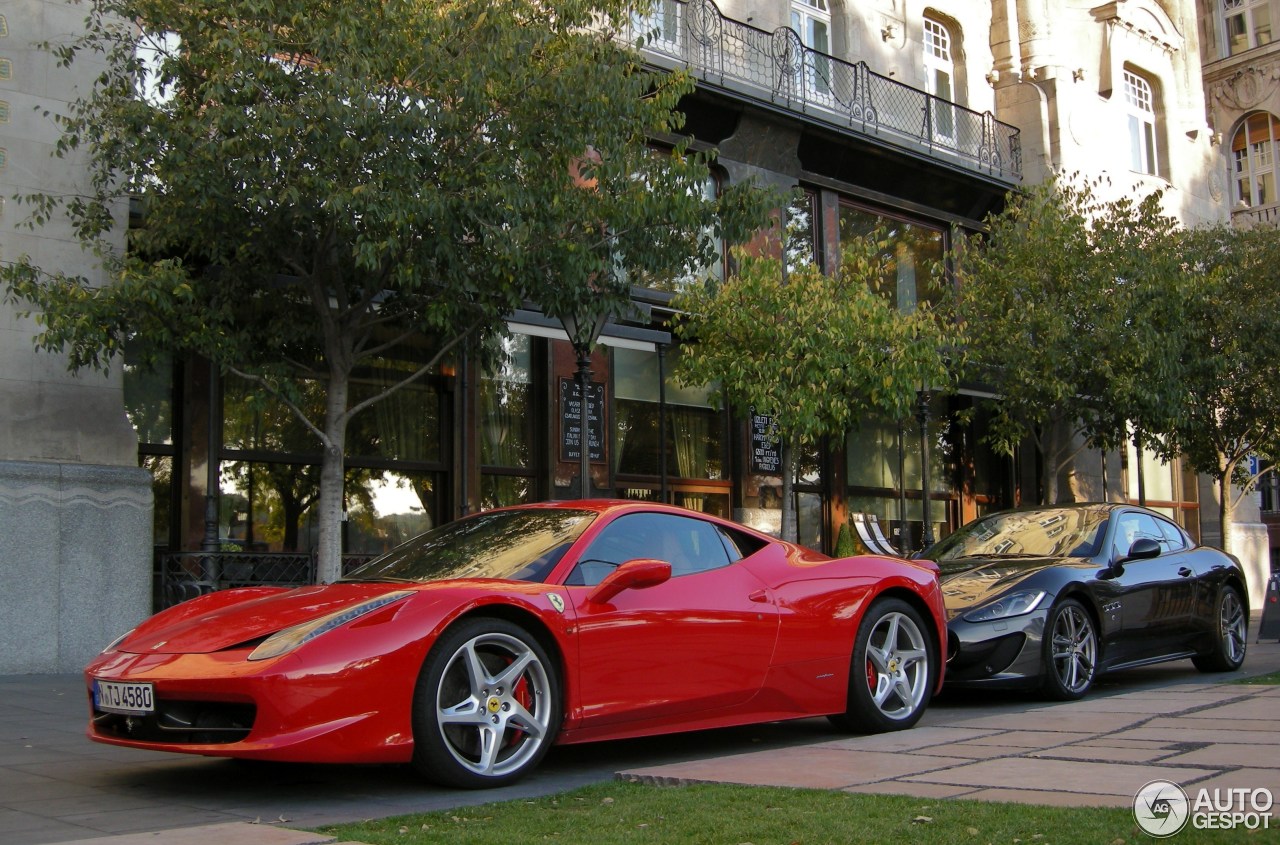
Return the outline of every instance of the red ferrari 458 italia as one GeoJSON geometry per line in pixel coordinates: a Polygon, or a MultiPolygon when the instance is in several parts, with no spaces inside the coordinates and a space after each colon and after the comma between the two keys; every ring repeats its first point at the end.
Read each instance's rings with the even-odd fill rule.
{"type": "Polygon", "coordinates": [[[941,683],[946,627],[936,565],[873,555],[834,559],[714,517],[650,503],[593,500],[524,506],[481,513],[432,529],[329,585],[294,588],[255,587],[211,593],[156,614],[110,645],[86,669],[93,741],[140,748],[274,761],[374,763],[409,762],[434,783],[471,788],[504,785],[529,772],[554,745],[825,715],[840,729],[868,733],[907,728],[916,723],[941,683]]]}

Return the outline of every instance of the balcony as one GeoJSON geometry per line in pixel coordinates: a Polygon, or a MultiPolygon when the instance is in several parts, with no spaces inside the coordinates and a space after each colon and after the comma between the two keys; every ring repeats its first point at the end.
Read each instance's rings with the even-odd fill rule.
{"type": "Polygon", "coordinates": [[[1280,228],[1280,204],[1274,203],[1255,207],[1241,207],[1232,211],[1231,222],[1236,228],[1280,228]]]}
{"type": "Polygon", "coordinates": [[[1022,179],[1022,167],[1019,129],[996,120],[990,112],[979,113],[871,71],[865,62],[851,63],[806,47],[796,32],[787,26],[768,32],[724,16],[712,0],[659,0],[654,13],[633,19],[622,34],[630,44],[643,40],[642,53],[651,64],[665,69],[686,68],[701,84],[807,117],[822,124],[863,137],[877,144],[890,145],[1012,184],[1022,179]]]}

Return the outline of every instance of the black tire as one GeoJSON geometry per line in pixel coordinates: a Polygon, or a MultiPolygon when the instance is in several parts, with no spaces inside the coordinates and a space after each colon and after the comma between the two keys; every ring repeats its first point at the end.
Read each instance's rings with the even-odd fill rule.
{"type": "Polygon", "coordinates": [[[1073,599],[1065,599],[1052,607],[1046,619],[1042,644],[1043,666],[1042,692],[1050,699],[1063,701],[1080,699],[1087,694],[1096,679],[1100,647],[1095,622],[1084,605],[1073,599]]]}
{"type": "Polygon", "coordinates": [[[413,702],[414,767],[426,778],[440,785],[475,789],[511,784],[535,768],[554,742],[562,719],[561,684],[556,667],[538,640],[522,627],[501,619],[479,618],[461,623],[445,632],[427,654],[417,683],[413,702]]]}
{"type": "Polygon", "coordinates": [[[1201,672],[1228,672],[1237,670],[1244,663],[1247,647],[1247,629],[1248,621],[1241,595],[1233,586],[1223,585],[1219,589],[1215,606],[1216,613],[1214,619],[1213,650],[1206,654],[1193,657],[1193,663],[1201,672]]]}
{"type": "Polygon", "coordinates": [[[853,651],[845,712],[828,718],[839,729],[862,733],[879,733],[910,728],[918,722],[932,698],[939,668],[937,656],[938,647],[929,627],[915,608],[900,599],[884,598],[875,601],[866,612],[858,630],[853,651]]]}

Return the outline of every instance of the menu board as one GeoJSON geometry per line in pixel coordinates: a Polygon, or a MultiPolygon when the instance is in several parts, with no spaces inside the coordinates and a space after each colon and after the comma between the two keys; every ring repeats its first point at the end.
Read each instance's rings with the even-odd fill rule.
{"type": "MultiPolygon", "coordinates": [[[[561,378],[560,383],[561,443],[560,460],[565,461],[579,461],[581,457],[582,431],[581,402],[579,385],[575,379],[561,378]]],[[[588,457],[591,462],[604,462],[604,383],[591,381],[588,385],[588,457]]]]}
{"type": "Polygon", "coordinates": [[[777,432],[777,422],[773,415],[757,413],[752,407],[750,421],[750,440],[749,444],[751,473],[774,474],[781,472],[780,442],[777,432]]]}

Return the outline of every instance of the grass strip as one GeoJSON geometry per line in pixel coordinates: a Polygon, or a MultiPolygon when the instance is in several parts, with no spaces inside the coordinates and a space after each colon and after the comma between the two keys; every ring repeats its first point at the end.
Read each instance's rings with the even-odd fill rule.
{"type": "MultiPolygon", "coordinates": [[[[988,843],[1019,845],[1119,845],[1154,841],[1138,828],[1128,808],[1061,807],[886,795],[851,794],[837,791],[715,785],[664,787],[610,781],[539,799],[520,800],[322,828],[323,832],[344,841],[384,845],[526,845],[549,842],[625,845],[854,845],[858,843],[911,843],[915,845],[958,845],[988,843]]],[[[1195,831],[1188,828],[1176,838],[1181,842],[1258,842],[1273,833],[1237,831],[1195,831]]]]}

